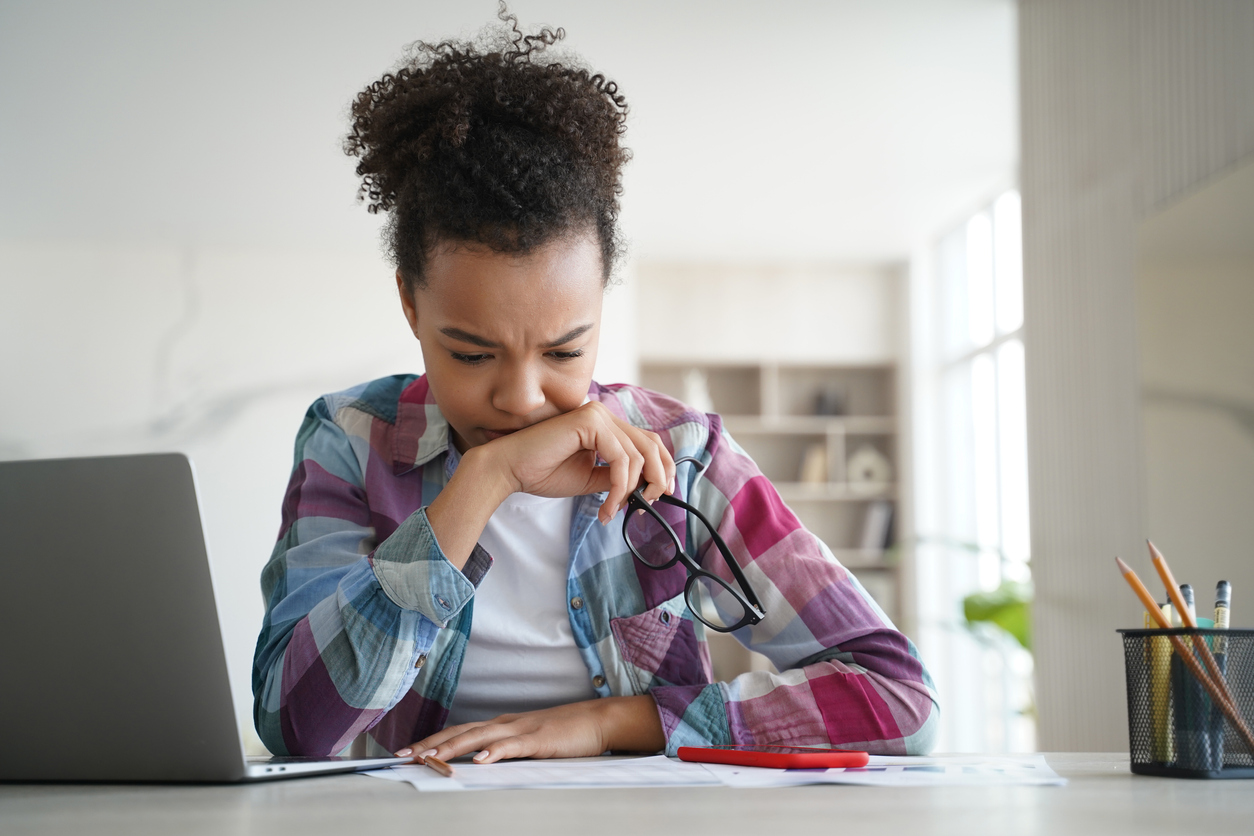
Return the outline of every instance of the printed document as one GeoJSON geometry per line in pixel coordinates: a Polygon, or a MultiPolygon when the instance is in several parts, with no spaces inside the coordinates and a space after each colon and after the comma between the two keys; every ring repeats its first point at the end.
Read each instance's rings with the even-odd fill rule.
{"type": "Polygon", "coordinates": [[[992,756],[892,757],[872,756],[866,767],[818,769],[771,769],[713,764],[690,763],[662,756],[551,760],[521,760],[482,765],[465,762],[454,763],[455,775],[446,779],[425,766],[405,765],[363,773],[372,777],[408,783],[423,792],[451,792],[496,789],[564,789],[573,788],[726,786],[740,788],[759,788],[822,784],[845,784],[905,787],[949,786],[1060,785],[1067,783],[1050,768],[1041,754],[992,756]]]}

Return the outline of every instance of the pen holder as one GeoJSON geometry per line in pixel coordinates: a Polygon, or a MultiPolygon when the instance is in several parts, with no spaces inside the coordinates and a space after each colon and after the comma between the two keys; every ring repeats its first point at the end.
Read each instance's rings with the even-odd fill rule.
{"type": "MultiPolygon", "coordinates": [[[[1175,650],[1169,636],[1180,636],[1187,647],[1196,648],[1198,642],[1205,642],[1223,672],[1237,709],[1248,727],[1254,723],[1254,630],[1174,629],[1119,629],[1124,641],[1131,766],[1133,773],[1177,777],[1206,778],[1254,778],[1254,755],[1175,650]]],[[[1201,666],[1200,650],[1193,651],[1201,666]]]]}

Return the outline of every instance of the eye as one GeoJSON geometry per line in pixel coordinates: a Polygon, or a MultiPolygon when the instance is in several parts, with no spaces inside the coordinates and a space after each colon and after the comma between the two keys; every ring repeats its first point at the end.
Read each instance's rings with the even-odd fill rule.
{"type": "Polygon", "coordinates": [[[549,356],[560,362],[566,362],[581,357],[584,353],[583,348],[571,351],[554,351],[549,353],[549,356]]]}
{"type": "Polygon", "coordinates": [[[466,354],[450,352],[451,357],[458,362],[473,366],[478,365],[490,358],[490,355],[484,354],[466,354]]]}

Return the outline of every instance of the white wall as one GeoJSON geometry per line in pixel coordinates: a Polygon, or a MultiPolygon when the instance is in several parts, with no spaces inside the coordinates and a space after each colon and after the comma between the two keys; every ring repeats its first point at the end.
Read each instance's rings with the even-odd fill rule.
{"type": "MultiPolygon", "coordinates": [[[[1254,160],[1221,176],[1144,222],[1139,231],[1136,296],[1141,370],[1147,530],[1171,562],[1178,580],[1195,585],[1199,614],[1209,615],[1212,591],[1219,578],[1230,580],[1236,590],[1254,590],[1254,437],[1254,226],[1254,160]]],[[[1254,623],[1247,607],[1236,607],[1234,626],[1254,623]]]]}
{"type": "Polygon", "coordinates": [[[1142,624],[1141,608],[1114,567],[1116,554],[1148,573],[1141,431],[1141,399],[1136,304],[1137,226],[1190,190],[1254,152],[1254,4],[1219,0],[1061,0],[1020,4],[1023,162],[1024,290],[1035,641],[1040,748],[1047,751],[1118,751],[1128,746],[1122,654],[1115,628],[1142,624]]]}
{"type": "Polygon", "coordinates": [[[789,262],[775,264],[644,261],[638,264],[639,352],[646,359],[686,358],[696,361],[753,362],[765,360],[787,362],[877,363],[898,361],[902,313],[898,269],[892,266],[789,262]]]}

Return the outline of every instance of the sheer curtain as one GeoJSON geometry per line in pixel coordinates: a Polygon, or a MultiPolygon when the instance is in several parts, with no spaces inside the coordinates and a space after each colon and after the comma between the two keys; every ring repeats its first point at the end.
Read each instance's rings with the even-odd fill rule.
{"type": "Polygon", "coordinates": [[[1008,601],[1004,613],[1031,595],[1025,403],[1020,215],[1019,193],[1009,190],[940,239],[934,249],[915,258],[911,270],[912,361],[915,411],[917,570],[920,648],[937,681],[942,703],[942,729],[938,749],[952,751],[1032,751],[1036,745],[1030,637],[1025,630],[1009,631],[986,622],[969,623],[964,615],[964,598],[984,592],[983,602],[1008,601]]]}

